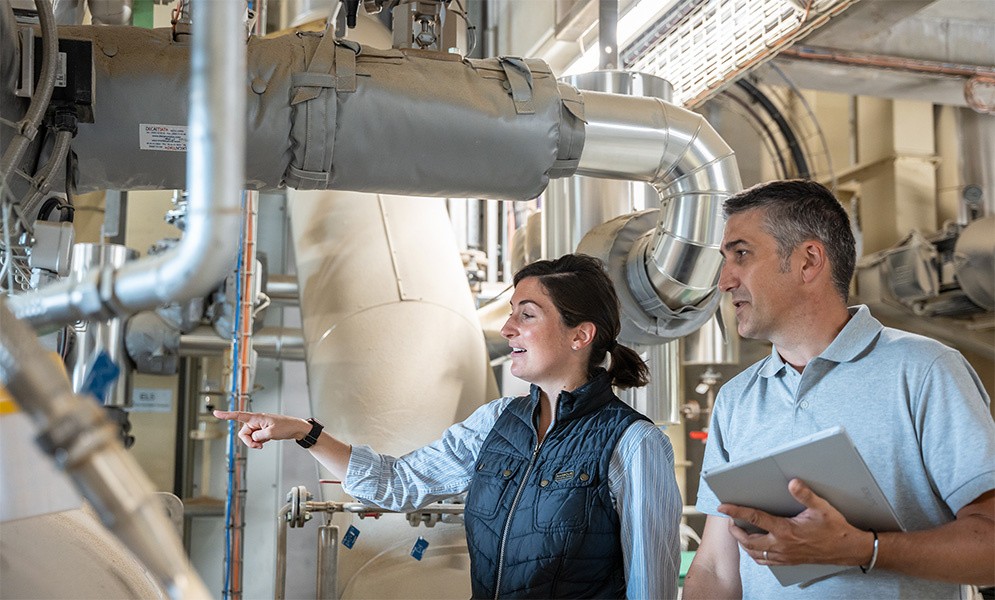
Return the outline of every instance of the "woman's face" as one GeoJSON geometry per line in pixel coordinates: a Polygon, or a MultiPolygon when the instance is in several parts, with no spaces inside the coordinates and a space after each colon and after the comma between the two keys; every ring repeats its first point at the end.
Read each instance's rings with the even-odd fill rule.
{"type": "Polygon", "coordinates": [[[587,381],[587,360],[590,350],[587,338],[591,337],[582,324],[572,328],[565,325],[551,298],[538,278],[528,277],[518,282],[511,300],[511,314],[501,330],[502,335],[507,339],[512,350],[511,361],[511,373],[521,379],[535,384],[554,397],[562,389],[574,390],[587,381]]]}

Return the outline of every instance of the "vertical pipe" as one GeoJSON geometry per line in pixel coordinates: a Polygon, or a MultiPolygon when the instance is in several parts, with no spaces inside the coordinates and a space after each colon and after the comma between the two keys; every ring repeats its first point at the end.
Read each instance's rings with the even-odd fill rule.
{"type": "MultiPolygon", "coordinates": [[[[109,358],[117,365],[121,367],[121,373],[111,389],[107,390],[107,395],[101,399],[106,406],[127,407],[131,400],[127,397],[128,379],[128,371],[123,362],[125,354],[123,342],[123,318],[113,318],[106,321],[80,321],[74,326],[75,334],[75,342],[72,352],[71,364],[73,389],[78,393],[82,392],[84,384],[92,369],[92,359],[100,351],[106,352],[109,358]]],[[[73,247],[70,278],[81,280],[89,271],[107,266],[118,268],[124,265],[126,261],[136,257],[136,253],[124,246],[113,244],[87,244],[77,244],[73,247]]]]}
{"type": "Polygon", "coordinates": [[[316,594],[317,600],[337,600],[337,561],[338,527],[333,525],[323,525],[318,528],[317,555],[317,571],[316,594]]]}
{"type": "Polygon", "coordinates": [[[283,600],[285,595],[287,568],[287,537],[288,519],[291,509],[291,505],[287,504],[282,507],[278,514],[278,527],[276,557],[274,592],[274,600],[283,600]]]}
{"type": "Polygon", "coordinates": [[[486,200],[486,233],[485,237],[486,241],[486,249],[488,260],[487,277],[487,281],[493,283],[498,281],[499,259],[499,254],[498,249],[502,234],[500,226],[499,212],[500,202],[495,200],[486,200]]]}

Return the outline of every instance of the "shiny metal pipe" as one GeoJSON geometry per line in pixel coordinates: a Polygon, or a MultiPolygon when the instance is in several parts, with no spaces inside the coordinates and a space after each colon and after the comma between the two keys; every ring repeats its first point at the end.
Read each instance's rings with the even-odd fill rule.
{"type": "Polygon", "coordinates": [[[299,288],[296,276],[292,275],[269,275],[266,281],[265,292],[271,301],[292,304],[299,304],[299,288]]]}
{"type": "Polygon", "coordinates": [[[89,398],[75,395],[67,378],[52,376],[53,362],[28,325],[14,316],[4,300],[0,299],[0,380],[24,411],[29,414],[41,432],[40,443],[69,474],[78,488],[94,507],[103,522],[146,566],[168,591],[170,597],[180,599],[210,599],[211,595],[188,560],[178,535],[155,492],[154,487],[135,460],[118,441],[116,427],[107,421],[101,408],[89,398]]]}
{"type": "Polygon", "coordinates": [[[659,192],[661,207],[660,220],[652,237],[640,240],[628,260],[645,263],[635,274],[637,287],[651,288],[663,303],[673,310],[701,303],[713,295],[722,261],[718,251],[724,227],[721,209],[723,201],[742,187],[733,152],[702,116],[655,98],[632,97],[594,92],[582,92],[586,122],[585,140],[576,175],[640,181],[652,184],[659,192]]]}
{"type": "Polygon", "coordinates": [[[173,301],[205,295],[225,277],[234,264],[237,255],[240,205],[239,192],[244,181],[245,110],[244,77],[246,61],[244,40],[241,35],[241,7],[240,3],[194,0],[197,14],[192,42],[187,165],[188,212],[186,232],[178,245],[161,255],[129,263],[118,269],[106,267],[89,273],[81,281],[63,281],[11,298],[10,309],[37,329],[50,330],[77,320],[105,320],[116,315],[127,315],[173,301]]]}
{"type": "Polygon", "coordinates": [[[335,600],[337,596],[337,564],[338,554],[337,550],[339,530],[337,526],[329,525],[321,525],[318,530],[316,596],[317,600],[335,600]]]}
{"type": "MultiPolygon", "coordinates": [[[[130,399],[127,394],[130,374],[124,366],[124,359],[126,352],[124,346],[124,324],[122,318],[115,318],[105,321],[78,321],[74,326],[75,341],[70,359],[67,361],[71,368],[73,389],[78,393],[82,392],[87,378],[92,370],[92,360],[98,352],[106,352],[109,358],[117,365],[122,368],[119,376],[103,400],[104,405],[123,407],[130,406],[130,399]]],[[[107,266],[118,269],[128,261],[136,257],[136,252],[122,245],[110,244],[92,244],[87,243],[73,245],[70,279],[79,279],[92,269],[107,266]]]]}
{"type": "MultiPolygon", "coordinates": [[[[253,334],[252,347],[260,357],[281,360],[304,360],[304,338],[301,329],[273,327],[263,329],[253,334]]],[[[215,355],[229,350],[231,344],[230,340],[220,338],[212,327],[206,326],[200,326],[191,333],[182,335],[180,339],[180,356],[202,356],[215,355]]]]}
{"type": "Polygon", "coordinates": [[[274,593],[274,600],[283,600],[285,595],[287,568],[287,538],[288,520],[291,509],[291,504],[285,504],[280,510],[277,517],[278,523],[276,558],[274,593]]]}

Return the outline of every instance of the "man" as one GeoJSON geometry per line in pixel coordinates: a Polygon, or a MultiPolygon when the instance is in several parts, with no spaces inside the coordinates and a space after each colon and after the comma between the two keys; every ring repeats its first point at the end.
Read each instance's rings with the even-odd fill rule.
{"type": "Polygon", "coordinates": [[[734,597],[958,598],[961,584],[995,585],[995,429],[989,409],[990,401],[975,373],[958,352],[929,339],[881,326],[865,306],[847,308],[848,288],[855,264],[855,244],[846,213],[827,189],[813,182],[796,180],[760,184],[729,199],[725,205],[727,223],[721,250],[725,260],[718,286],[732,295],[740,335],[773,343],[772,354],[729,381],[720,391],[714,408],[702,470],[750,457],[770,448],[840,424],[848,431],[907,532],[873,532],[854,529],[837,510],[796,479],[789,483],[789,491],[806,509],[794,518],[780,518],[746,507],[721,504],[702,480],[696,507],[708,515],[702,540],[685,582],[684,599],[734,597]],[[766,566],[807,563],[844,565],[851,568],[812,583],[782,588],[766,566]],[[732,518],[748,521],[769,533],[752,535],[733,524],[732,518]]]}

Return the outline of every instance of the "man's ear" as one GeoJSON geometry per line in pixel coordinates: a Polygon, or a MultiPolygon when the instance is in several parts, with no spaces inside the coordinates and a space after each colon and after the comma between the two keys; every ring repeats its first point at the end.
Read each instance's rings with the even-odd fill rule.
{"type": "Polygon", "coordinates": [[[828,260],[825,248],[821,242],[815,240],[811,240],[802,243],[800,248],[802,261],[800,270],[804,283],[810,283],[814,281],[822,274],[831,276],[828,260]]]}
{"type": "Polygon", "coordinates": [[[595,325],[591,322],[583,322],[576,327],[572,342],[576,349],[580,349],[590,345],[594,341],[597,329],[595,325]]]}

